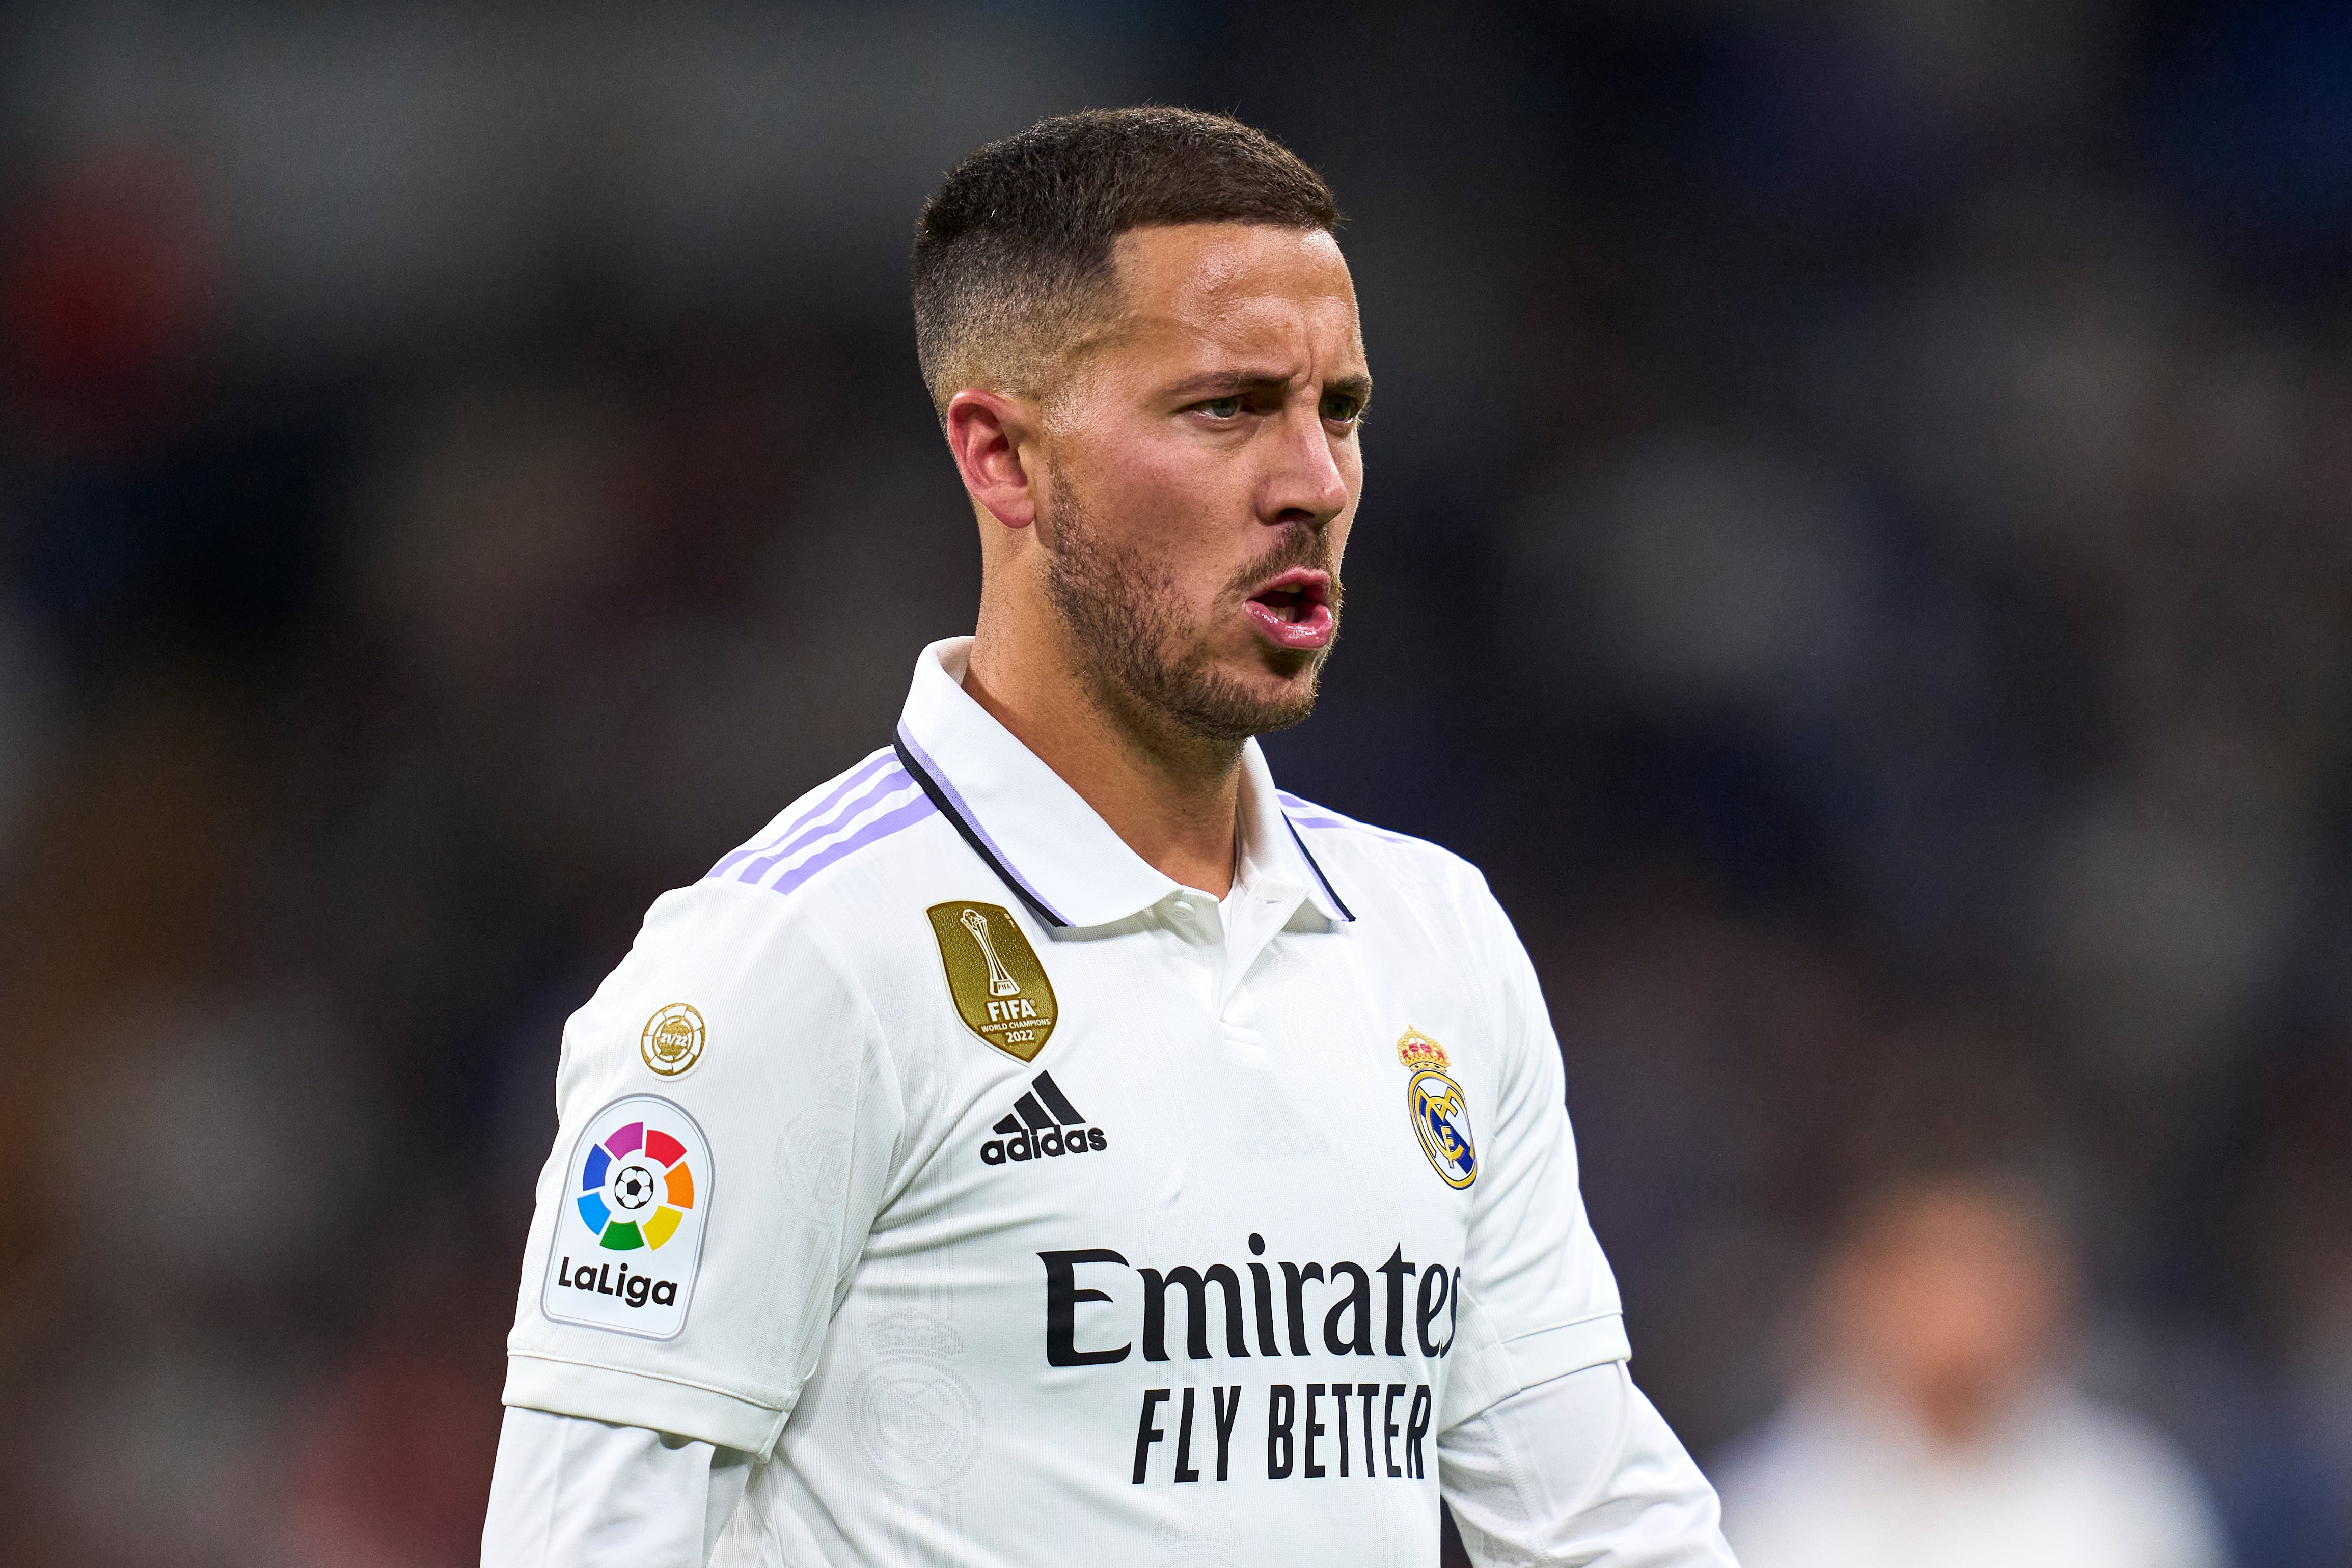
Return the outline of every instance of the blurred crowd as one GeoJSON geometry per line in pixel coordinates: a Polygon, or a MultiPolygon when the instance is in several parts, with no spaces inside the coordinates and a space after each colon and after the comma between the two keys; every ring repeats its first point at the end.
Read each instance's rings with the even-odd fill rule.
{"type": "MultiPolygon", "coordinates": [[[[625,949],[644,906],[887,735],[918,648],[971,625],[978,549],[914,368],[903,251],[921,196],[964,150],[1063,109],[1151,99],[1232,110],[1286,138],[1339,191],[1377,380],[1346,630],[1317,717],[1268,747],[1286,787],[1479,861],[1536,955],[1562,1040],[1591,1215],[1624,1287],[1641,1383],[1726,1482],[1729,1533],[1757,1562],[1834,1560],[1774,1525],[1861,1448],[1941,1507],[1990,1521],[2016,1456],[2059,1431],[2109,1454],[2163,1563],[2336,1568],[2352,1559],[2352,17],[2306,0],[1927,0],[1347,7],[751,7],[173,6],[47,0],[0,21],[0,1086],[24,1142],[0,1263],[0,1562],[438,1568],[476,1551],[530,1181],[547,1149],[560,1024],[625,949]]],[[[1846,1539],[1857,1565],[1984,1561],[1929,1547],[1925,1506],[1846,1539]]]]}

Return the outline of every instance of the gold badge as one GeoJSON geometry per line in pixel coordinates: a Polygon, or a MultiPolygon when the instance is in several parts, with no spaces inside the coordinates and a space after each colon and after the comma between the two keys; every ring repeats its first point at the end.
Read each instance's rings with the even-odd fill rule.
{"type": "Polygon", "coordinates": [[[692,1005],[677,1002],[662,1008],[648,1019],[641,1035],[641,1054],[646,1065],[659,1076],[675,1077],[684,1074],[698,1062],[706,1044],[706,1028],[702,1017],[692,1005]]]}
{"type": "Polygon", "coordinates": [[[1444,1070],[1449,1065],[1448,1058],[1441,1044],[1413,1029],[1409,1028],[1397,1040],[1397,1052],[1401,1065],[1415,1069],[1427,1067],[1444,1070]]]}
{"type": "Polygon", "coordinates": [[[960,901],[932,905],[927,912],[937,938],[953,1000],[963,1021],[987,1043],[1025,1062],[1034,1060],[1046,1043],[1057,1020],[1057,1007],[1052,986],[1024,934],[1008,910],[993,904],[960,901]]]}

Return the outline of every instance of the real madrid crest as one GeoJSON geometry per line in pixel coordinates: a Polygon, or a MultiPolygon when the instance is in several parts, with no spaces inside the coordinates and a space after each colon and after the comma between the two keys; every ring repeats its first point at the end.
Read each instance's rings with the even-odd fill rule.
{"type": "Polygon", "coordinates": [[[1475,1180],[1476,1164],[1474,1136],[1465,1094],[1445,1071],[1450,1061],[1437,1041],[1410,1028],[1397,1040],[1399,1062],[1410,1071],[1406,1094],[1408,1113],[1426,1155],[1442,1179],[1455,1189],[1467,1188],[1475,1180]]]}
{"type": "Polygon", "coordinates": [[[961,1020],[985,1042],[1026,1062],[1042,1051],[1058,1019],[1055,992],[1033,948],[1013,915],[1002,905],[960,901],[933,905],[927,912],[940,948],[951,996],[961,1020]]]}
{"type": "Polygon", "coordinates": [[[707,1034],[704,1019],[694,1007],[682,1001],[661,1008],[647,1021],[641,1035],[641,1055],[646,1066],[659,1076],[680,1077],[697,1064],[705,1048],[707,1034]]]}

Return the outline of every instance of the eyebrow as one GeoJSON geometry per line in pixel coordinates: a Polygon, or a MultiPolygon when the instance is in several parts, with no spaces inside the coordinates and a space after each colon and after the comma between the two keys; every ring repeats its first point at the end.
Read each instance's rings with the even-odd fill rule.
{"type": "MultiPolygon", "coordinates": [[[[1167,389],[1167,395],[1181,401],[1287,385],[1290,378],[1287,374],[1269,370],[1240,369],[1212,371],[1191,377],[1167,389]]],[[[1353,396],[1360,401],[1369,401],[1373,382],[1367,373],[1340,377],[1326,383],[1323,391],[1353,396]]]]}

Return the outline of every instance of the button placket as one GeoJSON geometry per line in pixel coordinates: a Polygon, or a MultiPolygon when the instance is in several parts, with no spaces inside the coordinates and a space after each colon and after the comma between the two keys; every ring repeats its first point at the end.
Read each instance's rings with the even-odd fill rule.
{"type": "Polygon", "coordinates": [[[1222,990],[1224,952],[1222,929],[1213,914],[1204,915],[1200,899],[1195,895],[1178,892],[1168,896],[1161,915],[1169,930],[1179,940],[1186,956],[1194,961],[1202,1004],[1213,1017],[1222,990]]]}
{"type": "Polygon", "coordinates": [[[1305,900],[1305,891],[1276,885],[1243,904],[1228,935],[1225,950],[1226,974],[1220,986],[1220,1013],[1230,1008],[1247,981],[1250,971],[1268,956],[1266,952],[1294,913],[1305,900]]]}

